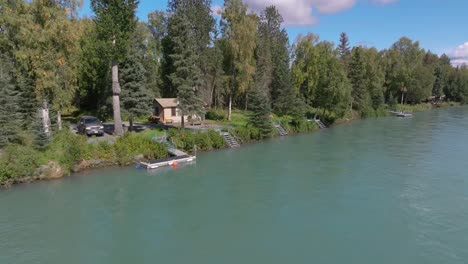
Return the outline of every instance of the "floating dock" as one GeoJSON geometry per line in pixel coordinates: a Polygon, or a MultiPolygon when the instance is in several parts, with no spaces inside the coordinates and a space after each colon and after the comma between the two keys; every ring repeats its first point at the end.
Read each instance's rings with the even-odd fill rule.
{"type": "Polygon", "coordinates": [[[171,157],[145,162],[140,162],[139,164],[140,166],[149,170],[167,166],[171,166],[175,167],[179,163],[184,163],[191,162],[196,160],[196,155],[190,155],[182,151],[175,148],[176,147],[171,147],[168,149],[168,153],[172,156],[171,157]]]}
{"type": "Polygon", "coordinates": [[[196,156],[185,155],[183,156],[178,156],[162,159],[146,162],[140,162],[140,166],[149,170],[167,166],[175,166],[179,163],[191,162],[196,160],[196,156]]]}
{"type": "Polygon", "coordinates": [[[414,114],[406,112],[402,111],[388,111],[392,114],[398,117],[410,117],[414,114]]]}

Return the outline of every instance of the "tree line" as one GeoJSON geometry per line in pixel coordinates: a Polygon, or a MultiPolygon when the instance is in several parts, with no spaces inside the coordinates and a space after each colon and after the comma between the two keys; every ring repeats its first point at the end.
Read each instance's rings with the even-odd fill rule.
{"type": "Polygon", "coordinates": [[[116,135],[122,134],[121,119],[130,120],[151,114],[153,97],[177,97],[183,115],[202,115],[210,109],[225,109],[230,121],[232,108],[251,110],[253,124],[267,134],[271,126],[269,119],[271,114],[288,115],[299,120],[312,112],[320,115],[326,112],[340,118],[353,111],[365,116],[371,116],[398,103],[420,103],[432,96],[439,98],[444,95],[448,100],[468,102],[468,69],[464,67],[453,67],[447,54],[439,56],[420,47],[419,42],[403,37],[387,49],[379,50],[362,46],[351,47],[347,35],[342,32],[337,45],[311,33],[299,36],[291,46],[288,35],[283,26],[283,19],[276,6],[269,6],[259,14],[250,12],[247,5],[239,0],[225,0],[221,14],[212,14],[210,0],[169,0],[167,10],[150,12],[146,21],[139,21],[135,16],[138,0],[92,0],[91,5],[94,15],[91,19],[77,16],[81,0],[0,0],[0,145],[11,143],[24,143],[32,138],[40,146],[54,130],[62,129],[62,114],[66,112],[91,113],[105,119],[114,119],[116,135]]]}

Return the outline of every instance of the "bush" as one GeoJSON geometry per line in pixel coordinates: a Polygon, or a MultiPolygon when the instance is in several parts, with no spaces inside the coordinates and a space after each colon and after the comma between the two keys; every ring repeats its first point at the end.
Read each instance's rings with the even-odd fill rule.
{"type": "Polygon", "coordinates": [[[262,137],[261,133],[259,129],[251,125],[246,125],[248,126],[240,126],[235,128],[231,133],[232,134],[243,142],[247,142],[254,141],[262,139],[262,137]]]}
{"type": "Polygon", "coordinates": [[[0,160],[0,183],[3,183],[8,180],[28,176],[32,176],[37,168],[41,165],[40,152],[31,147],[24,146],[18,145],[10,145],[4,149],[4,153],[0,160]]]}
{"type": "Polygon", "coordinates": [[[69,131],[65,129],[57,133],[54,137],[46,150],[45,155],[46,161],[51,160],[55,160],[66,169],[69,170],[79,161],[83,159],[83,155],[87,150],[89,146],[86,137],[80,135],[76,135],[69,131]]]}
{"type": "Polygon", "coordinates": [[[170,140],[174,143],[176,147],[183,150],[187,152],[192,152],[196,146],[198,150],[207,151],[207,150],[218,149],[225,147],[224,138],[217,132],[213,130],[210,130],[206,132],[202,132],[200,131],[195,133],[190,130],[170,130],[168,134],[170,140]]]}
{"type": "Polygon", "coordinates": [[[205,117],[207,120],[222,121],[223,121],[227,120],[227,117],[224,111],[222,110],[214,109],[212,109],[206,113],[205,117]]]}
{"type": "Polygon", "coordinates": [[[205,151],[207,150],[211,150],[212,148],[212,142],[208,133],[201,132],[197,132],[195,135],[195,144],[197,148],[197,149],[205,151]]]}
{"type": "Polygon", "coordinates": [[[368,118],[379,117],[388,115],[388,111],[386,110],[384,106],[378,107],[380,108],[375,109],[372,107],[368,106],[362,110],[361,115],[364,118],[368,118]]]}
{"type": "MultiPolygon", "coordinates": [[[[167,149],[163,145],[153,141],[152,140],[134,133],[128,133],[117,140],[114,144],[115,152],[117,161],[119,165],[128,165],[132,163],[134,157],[141,154],[145,155],[145,158],[150,160],[153,159],[157,159],[167,157],[167,149]]],[[[105,147],[102,144],[101,147],[105,147]]]]}
{"type": "Polygon", "coordinates": [[[85,160],[105,160],[113,163],[114,162],[116,161],[116,156],[114,147],[111,143],[107,142],[103,141],[105,142],[100,142],[96,144],[88,144],[86,149],[83,151],[82,155],[82,159],[85,160]]]}
{"type": "Polygon", "coordinates": [[[207,133],[211,141],[213,150],[214,149],[221,149],[226,147],[226,144],[224,138],[217,132],[213,130],[209,130],[207,133]]]}

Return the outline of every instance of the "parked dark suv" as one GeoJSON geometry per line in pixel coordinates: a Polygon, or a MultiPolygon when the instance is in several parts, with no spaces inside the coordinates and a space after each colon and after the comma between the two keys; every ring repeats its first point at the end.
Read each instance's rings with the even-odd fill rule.
{"type": "Polygon", "coordinates": [[[103,136],[104,134],[104,127],[101,121],[95,117],[91,116],[82,116],[80,120],[77,127],[78,132],[85,135],[89,136],[94,135],[103,136]]]}

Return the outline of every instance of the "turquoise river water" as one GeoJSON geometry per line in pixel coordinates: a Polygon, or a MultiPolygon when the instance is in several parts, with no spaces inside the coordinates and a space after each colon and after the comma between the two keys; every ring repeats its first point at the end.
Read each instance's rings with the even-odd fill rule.
{"type": "Polygon", "coordinates": [[[410,119],[391,117],[358,121],[314,133],[271,140],[234,149],[199,154],[197,164],[148,173],[134,168],[115,168],[91,171],[61,180],[23,185],[0,191],[0,264],[42,263],[46,264],[195,263],[205,264],[234,263],[325,263],[370,264],[381,263],[441,264],[468,263],[468,107],[456,107],[419,113],[410,119]]]}

